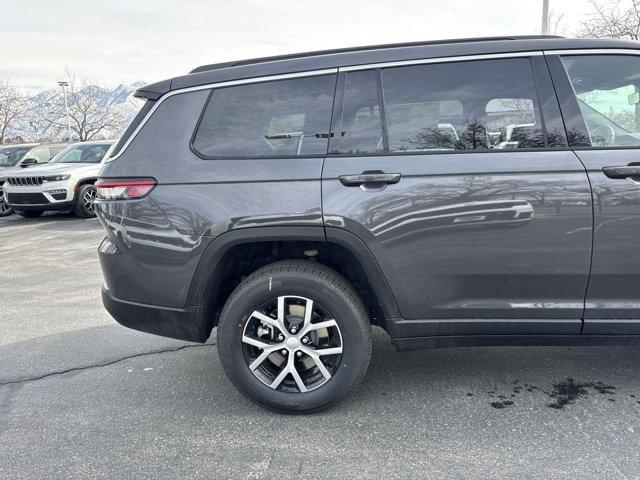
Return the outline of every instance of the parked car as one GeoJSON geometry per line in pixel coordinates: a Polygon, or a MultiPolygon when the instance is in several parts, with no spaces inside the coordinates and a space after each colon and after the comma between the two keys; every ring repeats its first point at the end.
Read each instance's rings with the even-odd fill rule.
{"type": "Polygon", "coordinates": [[[35,145],[27,152],[24,155],[18,166],[22,168],[26,168],[48,163],[52,158],[70,145],[70,142],[53,142],[49,143],[42,143],[35,145]]]}
{"type": "Polygon", "coordinates": [[[73,143],[59,153],[45,165],[30,168],[26,170],[13,171],[8,175],[4,186],[6,202],[19,214],[28,218],[41,216],[44,211],[59,211],[72,210],[79,218],[89,218],[95,216],[93,205],[96,193],[94,184],[101,167],[101,161],[106,158],[106,153],[116,142],[107,140],[73,143]]]}
{"type": "Polygon", "coordinates": [[[100,171],[96,212],[107,233],[98,250],[106,284],[102,292],[104,305],[118,322],[133,329],[203,343],[216,326],[220,360],[231,381],[254,402],[277,411],[306,412],[324,408],[355,388],[366,372],[371,352],[371,325],[386,329],[398,351],[429,347],[500,345],[640,345],[640,94],[640,44],[627,41],[525,37],[451,41],[368,47],[203,66],[186,75],[144,87],[135,94],[147,102],[100,171]]]}
{"type": "Polygon", "coordinates": [[[4,201],[3,189],[3,185],[5,181],[5,177],[7,172],[15,168],[29,150],[37,144],[32,143],[27,144],[17,144],[5,146],[0,146],[0,217],[11,215],[13,213],[13,209],[4,201]]]}

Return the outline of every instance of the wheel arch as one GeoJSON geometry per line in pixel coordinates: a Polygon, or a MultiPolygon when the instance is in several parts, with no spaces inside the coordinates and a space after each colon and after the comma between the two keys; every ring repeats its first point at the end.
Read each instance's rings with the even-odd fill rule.
{"type": "Polygon", "coordinates": [[[357,236],[344,230],[333,233],[327,238],[324,227],[307,226],[246,228],[227,232],[213,240],[202,255],[191,283],[186,304],[202,307],[206,330],[210,331],[217,323],[220,312],[231,291],[249,274],[267,264],[284,259],[309,258],[304,256],[305,252],[318,251],[317,257],[310,257],[336,270],[350,281],[362,297],[372,318],[372,322],[385,328],[388,321],[399,316],[398,308],[383,273],[369,249],[357,236]]]}
{"type": "Polygon", "coordinates": [[[97,175],[96,177],[92,177],[84,178],[78,181],[76,188],[89,184],[94,184],[97,180],[97,175]]]}

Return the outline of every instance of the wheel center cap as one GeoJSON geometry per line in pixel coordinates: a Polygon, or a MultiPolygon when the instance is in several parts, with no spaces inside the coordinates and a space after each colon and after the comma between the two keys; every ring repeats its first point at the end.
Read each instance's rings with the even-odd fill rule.
{"type": "Polygon", "coordinates": [[[300,344],[299,340],[295,337],[289,337],[286,341],[285,343],[287,347],[288,348],[292,350],[295,349],[299,348],[300,344]]]}

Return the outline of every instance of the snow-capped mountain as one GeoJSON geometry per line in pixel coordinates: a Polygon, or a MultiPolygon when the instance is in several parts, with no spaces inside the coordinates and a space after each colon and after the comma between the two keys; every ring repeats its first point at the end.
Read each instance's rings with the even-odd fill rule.
{"type": "MultiPolygon", "coordinates": [[[[109,88],[96,85],[87,85],[82,88],[83,93],[88,93],[93,97],[98,99],[100,105],[105,106],[114,106],[120,109],[129,116],[133,118],[141,106],[141,102],[132,96],[135,90],[145,85],[141,80],[130,84],[121,84],[113,88],[109,88]]],[[[31,102],[36,105],[40,105],[46,102],[53,96],[60,93],[58,89],[42,89],[37,93],[30,96],[31,102]]]]}
{"type": "MultiPolygon", "coordinates": [[[[9,137],[14,135],[28,141],[51,140],[65,140],[66,130],[60,131],[45,127],[46,123],[42,121],[43,112],[47,110],[47,106],[53,104],[53,99],[61,93],[60,88],[50,89],[32,87],[22,93],[27,96],[30,107],[26,114],[10,128],[9,137]]],[[[121,134],[142,106],[142,101],[133,98],[133,92],[146,83],[139,81],[129,84],[121,84],[113,88],[90,84],[86,84],[80,88],[80,93],[89,97],[102,108],[115,110],[123,117],[123,125],[115,130],[107,130],[100,133],[100,137],[116,138],[121,134]]]]}

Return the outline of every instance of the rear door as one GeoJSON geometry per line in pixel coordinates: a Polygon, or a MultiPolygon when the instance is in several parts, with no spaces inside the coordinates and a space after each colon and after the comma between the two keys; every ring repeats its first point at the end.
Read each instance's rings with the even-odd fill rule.
{"type": "Polygon", "coordinates": [[[328,239],[338,230],[348,230],[361,239],[372,251],[387,279],[404,319],[392,323],[392,334],[396,337],[467,334],[579,334],[591,256],[592,211],[590,189],[585,170],[568,146],[547,67],[541,54],[530,57],[476,59],[465,61],[349,68],[340,72],[330,151],[323,169],[323,212],[328,239]]]}
{"type": "Polygon", "coordinates": [[[594,212],[594,239],[593,262],[586,300],[584,334],[640,334],[640,214],[640,93],[640,50],[635,54],[592,53],[574,52],[564,55],[548,55],[548,59],[562,103],[563,114],[570,132],[570,141],[577,155],[586,167],[593,190],[594,212]]]}

